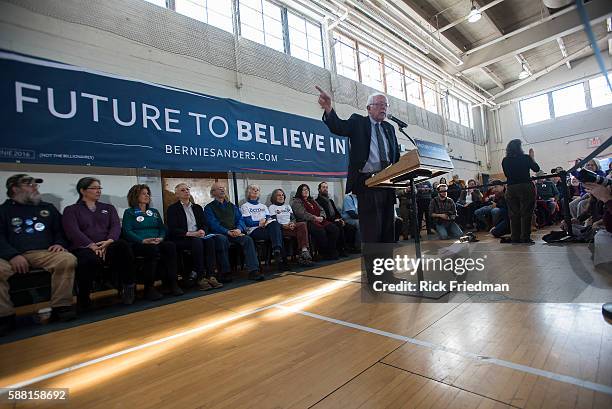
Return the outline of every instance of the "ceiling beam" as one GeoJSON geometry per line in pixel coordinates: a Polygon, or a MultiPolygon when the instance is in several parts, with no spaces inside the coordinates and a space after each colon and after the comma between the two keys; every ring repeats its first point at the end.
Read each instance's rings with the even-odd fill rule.
{"type": "MultiPolygon", "coordinates": [[[[568,56],[567,50],[566,49],[565,44],[562,37],[558,37],[557,40],[560,50],[562,54],[563,58],[567,58],[568,56]]],[[[567,60],[566,65],[570,70],[572,68],[571,65],[570,61],[568,61],[567,60]]]]}
{"type": "MultiPolygon", "coordinates": [[[[466,14],[465,16],[455,20],[452,22],[446,25],[434,32],[435,33],[441,33],[467,20],[468,15],[466,14]]],[[[481,7],[480,6],[479,2],[476,1],[478,7],[481,12],[481,13],[490,8],[504,1],[505,0],[495,0],[490,3],[481,7]]]]}
{"type": "MultiPolygon", "coordinates": [[[[466,52],[462,72],[471,71],[503,60],[546,43],[559,37],[583,30],[581,18],[574,9],[559,16],[554,15],[547,18],[527,29],[519,29],[517,34],[509,33],[501,37],[503,41],[495,40],[496,47],[490,47],[494,42],[488,43],[487,47],[480,46],[478,50],[474,52],[470,51],[466,52]]],[[[593,0],[584,6],[594,26],[612,15],[612,10],[609,6],[608,0],[593,0]]]]}
{"type": "Polygon", "coordinates": [[[497,75],[487,67],[482,67],[482,72],[495,83],[498,87],[502,89],[502,90],[505,89],[505,85],[497,75]]]}
{"type": "MultiPolygon", "coordinates": [[[[521,87],[549,73],[559,67],[563,65],[568,61],[571,61],[582,57],[593,51],[590,45],[589,46],[584,47],[576,52],[544,69],[540,71],[535,73],[527,78],[519,81],[500,92],[494,95],[494,100],[521,87]]],[[[600,48],[603,42],[599,42],[600,48]]]]}

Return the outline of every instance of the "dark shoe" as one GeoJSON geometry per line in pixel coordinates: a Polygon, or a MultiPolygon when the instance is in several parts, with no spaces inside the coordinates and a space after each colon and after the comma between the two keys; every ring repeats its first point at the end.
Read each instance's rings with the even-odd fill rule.
{"type": "Polygon", "coordinates": [[[282,268],[282,258],[281,251],[279,248],[275,248],[272,253],[272,255],[274,259],[275,264],[279,270],[282,268]]]}
{"type": "Polygon", "coordinates": [[[345,258],[349,256],[349,255],[343,250],[338,253],[339,257],[345,258]]]}
{"type": "Polygon", "coordinates": [[[65,322],[73,320],[77,317],[76,310],[73,306],[62,306],[58,307],[53,307],[52,310],[50,321],[55,322],[65,322]]]}
{"type": "Polygon", "coordinates": [[[503,237],[500,239],[500,243],[504,244],[508,244],[513,243],[513,244],[522,242],[519,240],[513,240],[509,237],[503,237]]]}
{"type": "Polygon", "coordinates": [[[7,316],[1,317],[0,318],[0,336],[4,336],[9,334],[9,333],[16,328],[15,314],[7,316]]]}
{"type": "Polygon", "coordinates": [[[89,295],[89,294],[86,296],[78,296],[77,299],[77,306],[80,311],[85,311],[89,310],[92,306],[93,303],[89,295]]]}
{"type": "Polygon", "coordinates": [[[176,280],[174,280],[171,285],[170,287],[171,293],[174,296],[180,296],[184,294],[184,292],[179,286],[176,280]]]}
{"type": "Polygon", "coordinates": [[[224,284],[229,283],[231,283],[233,280],[231,273],[224,273],[226,274],[222,274],[219,278],[219,281],[224,284]]]}
{"type": "Polygon", "coordinates": [[[535,242],[531,239],[523,239],[519,242],[521,243],[526,244],[535,244],[535,242]]]}
{"type": "Polygon", "coordinates": [[[134,304],[133,303],[135,299],[135,284],[124,284],[122,288],[122,300],[123,304],[128,305],[134,304]]]}
{"type": "Polygon", "coordinates": [[[192,271],[189,275],[189,276],[183,279],[183,284],[185,288],[193,288],[196,284],[198,282],[198,278],[197,280],[198,274],[194,271],[192,271]]]}
{"type": "Polygon", "coordinates": [[[248,278],[251,280],[257,281],[261,281],[265,280],[265,277],[257,270],[256,270],[249,273],[248,278]]]}
{"type": "Polygon", "coordinates": [[[156,301],[164,297],[163,296],[160,292],[158,292],[156,288],[152,286],[151,286],[145,289],[145,298],[149,301],[156,301]]]}

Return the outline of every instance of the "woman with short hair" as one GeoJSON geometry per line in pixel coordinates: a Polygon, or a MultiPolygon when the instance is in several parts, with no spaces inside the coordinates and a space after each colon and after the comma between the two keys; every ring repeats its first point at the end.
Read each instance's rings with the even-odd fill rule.
{"type": "Polygon", "coordinates": [[[136,184],[130,189],[127,196],[129,208],[125,210],[123,217],[123,233],[126,240],[131,243],[134,255],[144,257],[144,273],[145,297],[149,300],[159,300],[162,296],[154,287],[155,276],[158,267],[163,266],[165,271],[162,277],[162,282],[168,293],[176,296],[184,294],[177,282],[177,256],[175,244],[169,241],[165,241],[167,231],[159,212],[155,209],[150,207],[151,195],[151,189],[145,184],[136,184]]]}

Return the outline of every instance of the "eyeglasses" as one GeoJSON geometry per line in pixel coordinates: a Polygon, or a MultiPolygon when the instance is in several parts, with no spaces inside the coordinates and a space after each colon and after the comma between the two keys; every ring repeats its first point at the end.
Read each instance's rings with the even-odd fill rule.
{"type": "Polygon", "coordinates": [[[389,107],[389,104],[387,103],[373,103],[371,104],[370,105],[370,106],[383,107],[389,107]]]}
{"type": "Polygon", "coordinates": [[[35,182],[31,179],[29,180],[24,180],[19,182],[20,185],[25,186],[31,187],[35,187],[39,186],[39,184],[35,182]]]}

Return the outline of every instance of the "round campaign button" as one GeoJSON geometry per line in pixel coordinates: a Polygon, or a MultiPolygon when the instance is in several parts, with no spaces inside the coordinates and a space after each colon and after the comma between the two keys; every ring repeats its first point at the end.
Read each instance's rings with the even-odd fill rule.
{"type": "Polygon", "coordinates": [[[34,225],[34,229],[40,232],[44,230],[45,230],[46,226],[43,223],[39,222],[34,225]]]}
{"type": "Polygon", "coordinates": [[[15,226],[14,231],[16,234],[20,234],[22,232],[22,228],[20,227],[16,227],[15,226]]]}
{"type": "Polygon", "coordinates": [[[140,222],[144,221],[144,217],[142,216],[138,216],[136,219],[137,222],[140,222]]]}
{"type": "Polygon", "coordinates": [[[146,213],[147,216],[153,216],[153,212],[151,210],[147,210],[146,213]]]}
{"type": "Polygon", "coordinates": [[[15,217],[11,219],[11,224],[14,226],[18,226],[22,224],[22,219],[18,217],[15,217]]]}
{"type": "Polygon", "coordinates": [[[34,233],[34,229],[31,227],[27,227],[25,230],[26,233],[30,234],[34,233]]]}
{"type": "Polygon", "coordinates": [[[40,216],[43,217],[48,217],[50,213],[48,210],[44,209],[40,211],[40,216]]]}
{"type": "Polygon", "coordinates": [[[29,219],[26,219],[25,222],[25,224],[29,226],[33,225],[33,220],[29,219]]]}

